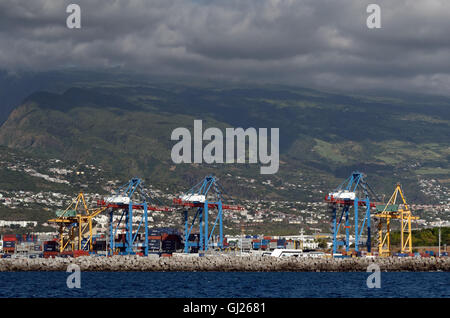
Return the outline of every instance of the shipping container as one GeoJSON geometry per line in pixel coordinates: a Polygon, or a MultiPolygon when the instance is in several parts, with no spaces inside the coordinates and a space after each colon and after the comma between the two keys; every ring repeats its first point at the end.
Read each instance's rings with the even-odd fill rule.
{"type": "Polygon", "coordinates": [[[2,238],[3,240],[4,241],[16,241],[17,239],[16,235],[9,234],[5,234],[5,236],[4,234],[2,238]]]}
{"type": "Polygon", "coordinates": [[[90,255],[88,251],[80,250],[76,250],[74,251],[73,252],[73,257],[77,258],[76,257],[84,256],[88,256],[90,255]]]}
{"type": "Polygon", "coordinates": [[[74,255],[75,254],[71,251],[64,251],[60,253],[59,256],[63,258],[73,257],[74,255]]]}
{"type": "Polygon", "coordinates": [[[44,251],[43,256],[45,258],[53,258],[57,257],[59,253],[55,251],[44,251]]]}
{"type": "Polygon", "coordinates": [[[101,251],[106,250],[106,245],[107,247],[106,241],[96,241],[93,245],[93,250],[96,251],[101,251]]]}
{"type": "Polygon", "coordinates": [[[16,245],[16,241],[3,241],[3,247],[15,247],[16,245]]]}
{"type": "Polygon", "coordinates": [[[52,244],[48,245],[50,244],[44,244],[43,248],[44,252],[54,252],[58,250],[57,246],[52,244]]]}
{"type": "Polygon", "coordinates": [[[3,247],[3,252],[6,253],[14,253],[15,251],[15,247],[3,247]]]}
{"type": "Polygon", "coordinates": [[[175,228],[171,228],[164,227],[160,228],[157,228],[149,229],[149,235],[161,235],[165,233],[165,234],[174,235],[178,235],[181,233],[175,228]]]}

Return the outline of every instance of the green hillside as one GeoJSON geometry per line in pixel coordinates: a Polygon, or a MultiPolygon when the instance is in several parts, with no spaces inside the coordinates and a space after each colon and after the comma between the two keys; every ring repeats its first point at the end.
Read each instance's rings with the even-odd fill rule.
{"type": "Polygon", "coordinates": [[[120,77],[113,81],[84,81],[60,94],[41,91],[31,95],[11,113],[8,119],[0,128],[0,145],[39,155],[85,162],[100,165],[109,173],[125,179],[133,175],[139,175],[170,189],[183,189],[194,180],[208,173],[219,174],[232,193],[248,198],[296,199],[322,198],[325,192],[332,189],[353,170],[357,169],[367,173],[369,181],[379,194],[391,194],[396,182],[402,182],[410,202],[428,202],[432,199],[420,193],[417,182],[420,177],[435,178],[447,186],[450,182],[449,169],[450,102],[446,100],[387,98],[348,96],[292,87],[276,86],[250,86],[150,83],[144,81],[128,82],[120,77]],[[224,128],[229,127],[279,127],[281,160],[279,173],[271,176],[259,174],[259,165],[224,164],[220,165],[173,165],[169,152],[174,143],[170,139],[171,131],[179,126],[192,129],[194,119],[203,119],[203,128],[212,127],[224,128]],[[288,189],[282,193],[269,187],[258,186],[254,189],[234,186],[227,178],[227,174],[272,181],[277,186],[292,182],[309,185],[309,192],[302,189],[288,189]]]}

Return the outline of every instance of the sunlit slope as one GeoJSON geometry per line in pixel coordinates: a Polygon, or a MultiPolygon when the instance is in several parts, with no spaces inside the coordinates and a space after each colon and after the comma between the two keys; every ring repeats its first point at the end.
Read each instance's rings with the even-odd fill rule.
{"type": "MultiPolygon", "coordinates": [[[[354,169],[360,169],[371,175],[375,183],[389,189],[396,180],[413,183],[418,175],[433,176],[448,183],[449,167],[450,104],[445,100],[420,100],[396,98],[379,98],[341,95],[291,87],[267,86],[241,86],[157,84],[93,81],[67,90],[61,94],[42,92],[34,93],[15,109],[0,129],[0,144],[32,153],[95,163],[118,175],[143,175],[157,179],[164,184],[182,183],[211,171],[221,174],[231,173],[260,179],[259,165],[179,165],[175,167],[171,160],[170,153],[173,143],[170,139],[171,131],[178,127],[192,128],[194,119],[203,119],[204,127],[280,128],[281,166],[278,174],[269,178],[284,181],[295,181],[302,177],[308,182],[328,179],[331,186],[354,169]]],[[[278,197],[275,189],[270,196],[278,197]]]]}

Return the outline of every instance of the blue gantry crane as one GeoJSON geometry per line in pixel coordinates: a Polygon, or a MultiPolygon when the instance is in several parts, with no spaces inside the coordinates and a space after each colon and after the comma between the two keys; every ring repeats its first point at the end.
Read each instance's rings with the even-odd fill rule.
{"type": "Polygon", "coordinates": [[[223,249],[223,210],[243,210],[243,208],[235,205],[227,205],[223,203],[225,191],[218,182],[215,176],[210,175],[205,177],[202,181],[198,183],[180,197],[174,199],[174,204],[183,207],[183,211],[185,227],[184,234],[184,252],[188,253],[191,247],[198,247],[200,253],[207,251],[217,225],[219,230],[219,239],[217,244],[218,248],[223,249]],[[196,221],[198,221],[199,227],[199,243],[189,241],[192,230],[196,221]],[[211,232],[209,229],[209,214],[212,209],[217,209],[217,215],[212,226],[211,232]],[[189,211],[196,211],[193,215],[192,221],[189,226],[189,211]]]}
{"type": "Polygon", "coordinates": [[[366,182],[364,174],[358,171],[353,171],[349,177],[332,192],[327,195],[325,199],[329,204],[332,214],[333,250],[335,255],[340,245],[345,247],[347,253],[350,248],[350,231],[351,227],[349,218],[350,214],[350,208],[353,207],[354,225],[355,251],[359,251],[361,236],[365,226],[367,229],[367,239],[366,244],[368,253],[371,253],[371,216],[370,214],[371,208],[376,206],[372,199],[377,199],[375,192],[371,189],[370,185],[366,182]],[[364,210],[363,216],[361,222],[359,219],[359,208],[364,210]],[[342,227],[345,229],[345,236],[343,239],[339,234],[342,227]]]}
{"type": "Polygon", "coordinates": [[[109,245],[109,255],[113,254],[118,249],[120,250],[119,254],[124,255],[133,255],[139,253],[147,256],[149,247],[148,240],[148,211],[170,211],[170,209],[162,207],[160,208],[150,204],[154,200],[144,191],[143,187],[142,180],[138,178],[133,178],[128,182],[115,191],[114,195],[108,197],[104,200],[98,201],[98,205],[107,207],[109,211],[109,221],[110,225],[109,236],[110,240],[109,245]],[[120,242],[114,241],[122,224],[125,231],[125,239],[120,242]],[[133,229],[133,221],[137,216],[138,212],[141,217],[137,226],[133,229]],[[120,217],[118,223],[114,226],[114,216],[116,212],[120,212],[120,217]],[[144,235],[143,239],[138,236],[144,235]]]}

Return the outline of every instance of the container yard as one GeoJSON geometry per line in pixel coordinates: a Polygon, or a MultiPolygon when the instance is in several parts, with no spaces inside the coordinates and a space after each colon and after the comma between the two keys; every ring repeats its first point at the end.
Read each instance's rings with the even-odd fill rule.
{"type": "Polygon", "coordinates": [[[243,232],[236,237],[223,232],[223,221],[228,210],[244,210],[239,205],[228,203],[236,201],[225,195],[225,191],[214,176],[207,176],[180,196],[173,199],[172,205],[164,205],[144,191],[141,179],[134,178],[110,195],[96,202],[86,202],[83,193],[79,193],[70,206],[65,209],[55,209],[55,218],[48,220],[59,227],[59,234],[41,234],[17,235],[7,234],[1,235],[0,252],[2,258],[39,258],[50,259],[104,256],[111,257],[140,257],[165,258],[174,256],[229,257],[249,257],[253,259],[269,256],[273,258],[322,259],[366,259],[381,258],[398,259],[402,258],[427,259],[448,257],[447,251],[432,251],[412,252],[411,223],[418,218],[413,216],[400,185],[396,185],[394,193],[386,204],[381,202],[366,180],[366,176],[359,172],[353,172],[350,177],[325,197],[330,212],[332,233],[320,237],[329,242],[326,248],[318,246],[317,236],[303,234],[287,236],[247,235],[243,232]],[[149,214],[153,211],[181,214],[185,228],[152,227],[149,221],[149,214]],[[400,252],[394,252],[390,242],[390,224],[396,220],[400,220],[401,238],[400,252]],[[108,231],[101,233],[97,233],[94,220],[101,213],[109,218],[108,231]],[[376,232],[375,243],[373,245],[371,234],[376,232]],[[370,226],[375,223],[375,232],[370,226]]]}

